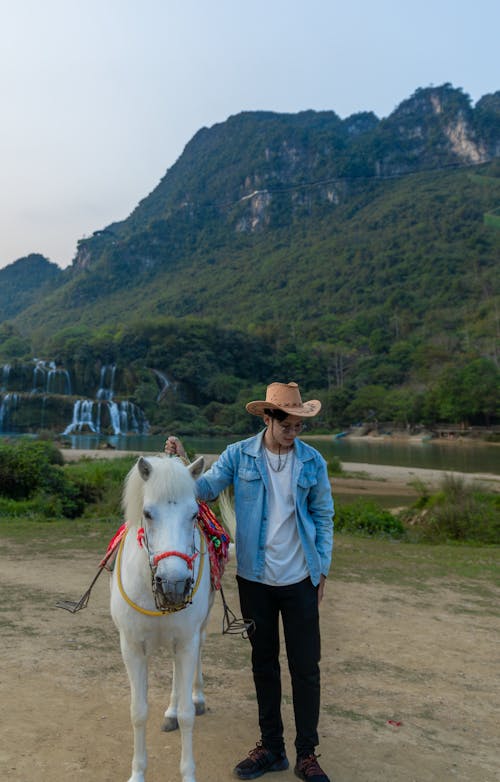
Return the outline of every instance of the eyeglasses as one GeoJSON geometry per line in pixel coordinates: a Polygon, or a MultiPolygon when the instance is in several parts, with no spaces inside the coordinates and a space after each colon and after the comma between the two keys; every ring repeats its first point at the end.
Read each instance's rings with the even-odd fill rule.
{"type": "Polygon", "coordinates": [[[295,433],[299,433],[303,431],[307,427],[303,422],[299,422],[295,424],[285,424],[278,422],[279,427],[284,434],[288,434],[292,432],[295,433]]]}

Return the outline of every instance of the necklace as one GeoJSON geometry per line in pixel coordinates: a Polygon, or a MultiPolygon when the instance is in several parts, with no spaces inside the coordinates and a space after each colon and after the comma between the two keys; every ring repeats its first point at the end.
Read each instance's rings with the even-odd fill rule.
{"type": "Polygon", "coordinates": [[[282,460],[280,447],[278,453],[278,462],[276,467],[274,466],[272,461],[271,452],[264,445],[264,449],[266,461],[272,471],[276,473],[284,470],[287,464],[290,451],[289,449],[285,454],[283,462],[282,460]]]}

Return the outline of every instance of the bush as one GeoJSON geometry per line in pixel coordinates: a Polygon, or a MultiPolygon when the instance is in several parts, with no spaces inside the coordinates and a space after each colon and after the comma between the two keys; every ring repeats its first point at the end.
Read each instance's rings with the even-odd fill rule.
{"type": "Polygon", "coordinates": [[[428,542],[460,541],[493,544],[500,544],[500,495],[487,493],[478,486],[468,484],[461,478],[454,475],[446,475],[443,480],[439,492],[431,495],[425,492],[412,507],[402,515],[412,531],[412,537],[428,542]]]}
{"type": "Polygon", "coordinates": [[[363,500],[357,500],[351,504],[345,505],[340,505],[337,509],[335,517],[335,527],[336,531],[373,536],[381,536],[400,539],[405,536],[406,530],[400,519],[378,505],[374,502],[363,500]]]}
{"type": "Polygon", "coordinates": [[[121,500],[125,477],[138,457],[130,455],[121,458],[105,459],[86,459],[66,465],[65,470],[70,480],[78,486],[80,494],[84,499],[85,507],[83,512],[85,516],[93,516],[97,514],[102,517],[111,515],[115,516],[121,512],[121,500]]]}
{"type": "Polygon", "coordinates": [[[329,475],[339,475],[343,473],[343,468],[340,459],[336,456],[330,456],[327,461],[327,467],[329,475]]]}
{"type": "Polygon", "coordinates": [[[63,463],[62,456],[54,444],[50,442],[20,439],[12,442],[8,441],[0,443],[0,495],[16,499],[23,499],[30,498],[39,491],[50,488],[53,483],[58,481],[57,470],[63,463]]]}
{"type": "Polygon", "coordinates": [[[53,443],[46,441],[20,439],[12,442],[8,441],[0,443],[0,496],[3,500],[2,507],[6,505],[12,510],[16,502],[29,513],[41,513],[47,517],[61,517],[74,518],[83,512],[85,505],[85,499],[77,482],[71,480],[64,468],[62,455],[53,443]]]}
{"type": "Polygon", "coordinates": [[[44,508],[42,503],[38,499],[22,500],[16,500],[0,496],[0,518],[18,518],[25,517],[44,516],[44,508]]]}

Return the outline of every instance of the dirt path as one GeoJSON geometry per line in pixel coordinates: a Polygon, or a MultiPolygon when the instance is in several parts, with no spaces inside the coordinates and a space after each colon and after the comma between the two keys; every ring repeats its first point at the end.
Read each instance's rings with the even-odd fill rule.
{"type": "MultiPolygon", "coordinates": [[[[497,745],[498,697],[496,634],[499,630],[498,595],[488,586],[439,582],[419,588],[385,584],[357,577],[338,578],[333,571],[322,608],[323,696],[320,735],[321,761],[335,782],[494,782],[500,779],[497,745]]],[[[98,580],[88,609],[74,616],[53,607],[59,597],[77,598],[85,589],[96,570],[96,555],[77,553],[60,559],[0,540],[0,610],[1,654],[0,681],[0,779],[15,782],[124,782],[128,779],[131,748],[127,681],[119,652],[117,635],[109,617],[107,575],[98,580]]],[[[196,720],[195,743],[199,782],[230,782],[232,766],[245,755],[257,738],[255,704],[249,666],[249,642],[221,635],[221,602],[217,597],[204,656],[208,713],[196,720]]],[[[149,781],[173,782],[179,779],[179,733],[163,734],[158,729],[167,699],[170,674],[167,658],[155,660],[151,671],[149,736],[149,781]]],[[[283,708],[290,760],[294,760],[290,685],[286,679],[283,708]]],[[[237,613],[233,566],[225,576],[225,597],[237,613]]],[[[279,774],[279,782],[293,782],[293,770],[279,774]]],[[[338,540],[339,558],[349,542],[338,540]]]]}

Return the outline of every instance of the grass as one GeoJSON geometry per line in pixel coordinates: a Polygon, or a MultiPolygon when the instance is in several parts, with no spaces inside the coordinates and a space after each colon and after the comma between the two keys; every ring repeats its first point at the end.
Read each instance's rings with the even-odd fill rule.
{"type": "Polygon", "coordinates": [[[337,717],[344,720],[355,722],[359,722],[364,721],[368,722],[377,728],[384,727],[387,718],[382,718],[378,719],[366,714],[363,714],[350,710],[343,709],[331,704],[326,704],[323,708],[326,713],[333,717],[337,717]]]}
{"type": "Polygon", "coordinates": [[[0,518],[0,537],[4,542],[20,545],[36,542],[36,548],[39,553],[65,556],[67,551],[79,550],[83,552],[94,552],[104,554],[107,544],[122,522],[117,516],[112,518],[73,520],[56,520],[52,521],[21,518],[10,519],[0,518]]]}
{"type": "Polygon", "coordinates": [[[435,545],[399,542],[374,538],[367,538],[342,534],[337,534],[331,578],[338,578],[342,580],[364,582],[379,581],[384,583],[415,587],[423,592],[434,588],[436,580],[444,580],[451,582],[467,580],[476,582],[475,587],[479,590],[490,585],[500,586],[500,570],[498,566],[500,547],[445,543],[435,545]]]}
{"type": "Polygon", "coordinates": [[[373,674],[376,676],[385,675],[393,677],[401,681],[418,682],[431,678],[434,674],[418,672],[396,665],[361,657],[355,657],[338,664],[339,671],[350,674],[367,673],[373,674]]]}
{"type": "MultiPolygon", "coordinates": [[[[463,610],[475,612],[483,610],[477,601],[482,596],[487,602],[492,598],[491,591],[500,585],[500,570],[498,566],[499,545],[468,541],[462,527],[458,530],[463,538],[458,542],[449,541],[457,523],[468,507],[467,523],[472,531],[482,526],[493,529],[487,522],[486,511],[498,514],[498,497],[485,497],[474,488],[467,487],[455,479],[449,479],[435,496],[423,490],[412,511],[418,516],[425,512],[425,519],[439,519],[438,531],[445,530],[433,542],[415,536],[425,531],[427,524],[418,524],[412,528],[411,541],[375,535],[354,535],[349,527],[339,531],[343,508],[340,504],[331,579],[357,582],[379,582],[403,587],[408,586],[433,597],[437,582],[457,583],[468,589],[475,602],[464,601],[463,610]]],[[[66,519],[48,520],[40,516],[0,517],[0,540],[7,555],[18,556],[17,546],[35,546],[38,552],[55,558],[66,557],[68,552],[93,552],[97,563],[104,555],[108,543],[122,522],[119,506],[119,495],[129,463],[118,460],[113,464],[84,463],[75,468],[80,481],[88,481],[89,485],[100,484],[106,497],[103,505],[96,503],[88,506],[89,516],[71,520],[66,519]]],[[[371,508],[365,503],[359,511],[360,518],[371,508]]]]}
{"type": "MultiPolygon", "coordinates": [[[[403,542],[338,533],[336,537],[331,579],[364,582],[378,581],[388,584],[415,586],[423,592],[432,588],[437,580],[472,582],[466,587],[474,595],[489,598],[492,586],[500,586],[500,570],[498,566],[500,546],[447,543],[432,544],[403,542]]],[[[4,544],[18,546],[36,541],[37,551],[57,557],[66,555],[67,551],[95,552],[97,557],[103,555],[109,541],[121,522],[119,517],[102,519],[44,522],[21,519],[10,520],[0,519],[0,538],[4,544]]]]}

